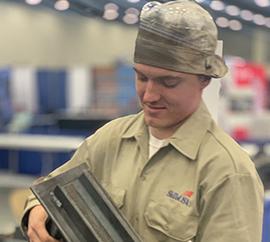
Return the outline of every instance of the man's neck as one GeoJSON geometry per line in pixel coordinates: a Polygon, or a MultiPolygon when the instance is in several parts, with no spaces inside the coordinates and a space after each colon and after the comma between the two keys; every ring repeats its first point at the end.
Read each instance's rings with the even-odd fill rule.
{"type": "Polygon", "coordinates": [[[175,132],[178,128],[174,130],[168,129],[162,129],[151,127],[150,126],[150,131],[153,136],[158,139],[161,140],[167,139],[171,137],[175,132]]]}

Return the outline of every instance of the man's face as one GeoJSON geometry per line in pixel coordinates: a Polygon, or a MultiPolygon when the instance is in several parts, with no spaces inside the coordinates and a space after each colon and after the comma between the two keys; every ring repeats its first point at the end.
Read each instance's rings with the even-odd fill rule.
{"type": "Polygon", "coordinates": [[[190,74],[163,69],[136,63],[133,66],[136,73],[136,90],[145,114],[145,119],[151,128],[151,133],[153,129],[158,132],[156,136],[160,136],[160,131],[168,137],[156,137],[159,138],[167,138],[172,135],[197,109],[200,103],[203,88],[208,85],[209,81],[204,81],[198,78],[198,76],[194,74],[190,74]]]}

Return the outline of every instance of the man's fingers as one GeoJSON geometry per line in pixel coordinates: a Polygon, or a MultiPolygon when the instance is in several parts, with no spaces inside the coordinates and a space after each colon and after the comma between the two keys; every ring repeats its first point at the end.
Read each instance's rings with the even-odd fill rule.
{"type": "Polygon", "coordinates": [[[27,234],[31,242],[57,242],[59,241],[55,239],[50,236],[46,228],[46,222],[48,218],[48,216],[44,208],[40,205],[39,205],[35,207],[30,211],[28,225],[28,230],[27,234]]]}

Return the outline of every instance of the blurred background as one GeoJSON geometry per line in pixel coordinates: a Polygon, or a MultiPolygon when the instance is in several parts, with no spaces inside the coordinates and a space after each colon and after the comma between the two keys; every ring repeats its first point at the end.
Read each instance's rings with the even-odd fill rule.
{"type": "MultiPolygon", "coordinates": [[[[139,13],[142,7],[147,1],[141,0],[0,0],[0,183],[0,241],[23,241],[18,226],[25,199],[29,193],[29,188],[37,177],[45,175],[68,160],[84,139],[108,121],[117,117],[138,112],[140,107],[136,94],[134,82],[135,73],[132,68],[134,45],[139,22],[139,13]]],[[[266,192],[263,242],[270,241],[269,189],[270,185],[270,98],[269,94],[270,64],[270,0],[195,0],[213,16],[219,31],[219,40],[223,41],[223,57],[231,70],[222,80],[213,80],[218,86],[218,97],[211,100],[217,93],[210,90],[206,97],[217,112],[212,114],[218,124],[238,142],[251,156],[264,183],[266,192]]]]}

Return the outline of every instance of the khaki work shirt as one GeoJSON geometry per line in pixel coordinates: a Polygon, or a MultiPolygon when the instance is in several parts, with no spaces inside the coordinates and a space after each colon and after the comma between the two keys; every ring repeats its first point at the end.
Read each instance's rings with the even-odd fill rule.
{"type": "MultiPolygon", "coordinates": [[[[50,174],[48,178],[58,174],[83,162],[87,163],[94,174],[111,196],[122,212],[144,241],[149,242],[241,242],[261,242],[263,207],[264,194],[262,184],[254,167],[253,163],[239,145],[217,126],[211,117],[203,101],[198,110],[169,138],[158,152],[149,159],[148,154],[149,131],[144,119],[143,112],[115,120],[107,124],[87,139],[76,152],[70,161],[50,174]]],[[[37,204],[37,200],[30,196],[25,212],[37,204]]]]}

